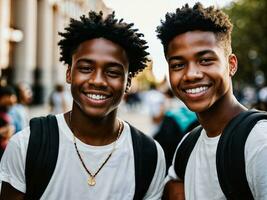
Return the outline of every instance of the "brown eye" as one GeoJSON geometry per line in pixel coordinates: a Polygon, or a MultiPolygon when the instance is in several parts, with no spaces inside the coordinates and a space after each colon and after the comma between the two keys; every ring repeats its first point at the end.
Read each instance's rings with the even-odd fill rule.
{"type": "Polygon", "coordinates": [[[122,72],[118,70],[107,70],[106,72],[108,76],[113,77],[120,77],[122,74],[122,72]]]}
{"type": "Polygon", "coordinates": [[[170,69],[174,70],[178,70],[182,69],[187,65],[184,63],[174,63],[169,65],[170,69]]]}
{"type": "Polygon", "coordinates": [[[204,59],[200,59],[199,63],[202,65],[211,65],[213,63],[213,59],[209,58],[202,58],[204,59]]]}
{"type": "Polygon", "coordinates": [[[89,73],[93,71],[92,67],[90,66],[78,66],[79,71],[83,73],[89,73]]]}

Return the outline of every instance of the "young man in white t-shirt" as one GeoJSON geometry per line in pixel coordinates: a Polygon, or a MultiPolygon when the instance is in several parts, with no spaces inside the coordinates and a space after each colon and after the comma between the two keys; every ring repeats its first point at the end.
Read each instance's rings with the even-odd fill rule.
{"type": "MultiPolygon", "coordinates": [[[[169,66],[169,74],[171,86],[176,96],[183,101],[188,108],[196,113],[199,121],[203,129],[188,160],[183,181],[177,175],[174,164],[170,167],[166,181],[164,193],[164,199],[211,200],[227,199],[226,198],[219,184],[216,168],[216,152],[219,139],[225,127],[234,117],[247,110],[245,107],[238,102],[233,94],[232,79],[237,70],[237,57],[232,53],[231,44],[231,37],[232,25],[227,15],[220,10],[213,7],[204,8],[199,2],[192,7],[187,5],[177,9],[175,13],[168,13],[165,19],[157,29],[158,36],[164,47],[165,56],[169,66]]],[[[267,199],[267,124],[266,120],[261,120],[254,127],[248,137],[245,146],[245,168],[248,184],[254,199],[267,199]]]]}
{"type": "MultiPolygon", "coordinates": [[[[82,16],[79,21],[72,19],[64,33],[60,33],[62,39],[59,43],[61,54],[60,60],[67,64],[66,79],[71,86],[71,91],[73,98],[73,106],[70,112],[55,115],[59,129],[59,151],[55,169],[50,181],[40,199],[58,200],[62,199],[79,200],[86,199],[117,200],[133,200],[135,193],[135,163],[130,125],[117,117],[117,108],[122,99],[124,94],[129,88],[132,77],[145,68],[147,59],[146,44],[138,30],[132,28],[134,24],[128,24],[121,20],[116,19],[113,13],[104,18],[102,12],[98,13],[91,11],[88,16],[82,16]]],[[[24,199],[26,190],[25,175],[25,161],[30,133],[30,129],[26,128],[12,138],[3,156],[0,167],[0,180],[2,181],[1,200],[24,199]]],[[[157,158],[155,171],[150,186],[141,199],[160,199],[164,188],[165,164],[163,149],[156,143],[157,158]]]]}

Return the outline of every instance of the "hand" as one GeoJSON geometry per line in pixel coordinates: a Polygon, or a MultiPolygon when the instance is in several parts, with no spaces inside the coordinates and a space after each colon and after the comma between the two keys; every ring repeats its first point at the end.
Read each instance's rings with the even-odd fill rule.
{"type": "Polygon", "coordinates": [[[5,139],[9,139],[14,133],[15,130],[13,125],[6,125],[2,127],[0,127],[0,136],[5,139]]]}
{"type": "Polygon", "coordinates": [[[165,200],[185,200],[184,187],[184,183],[180,181],[175,180],[171,180],[167,182],[165,186],[162,199],[165,200]]]}

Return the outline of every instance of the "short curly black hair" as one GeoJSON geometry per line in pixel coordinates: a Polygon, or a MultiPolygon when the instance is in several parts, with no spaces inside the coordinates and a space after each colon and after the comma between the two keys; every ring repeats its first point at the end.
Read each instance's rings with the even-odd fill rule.
{"type": "Polygon", "coordinates": [[[88,16],[82,15],[79,20],[71,19],[69,26],[65,28],[65,32],[61,32],[58,34],[64,38],[58,42],[60,49],[60,61],[63,61],[64,64],[71,65],[72,61],[72,56],[75,51],[81,43],[87,40],[98,38],[102,37],[120,45],[121,47],[125,49],[127,56],[129,60],[129,72],[133,76],[142,71],[146,66],[149,59],[146,57],[150,54],[145,50],[149,47],[145,45],[148,43],[143,39],[144,35],[137,32],[140,30],[132,28],[135,25],[132,23],[127,23],[122,20],[124,19],[119,20],[115,18],[115,12],[111,13],[104,18],[103,14],[101,11],[98,13],[94,11],[90,11],[88,16]]]}
{"type": "Polygon", "coordinates": [[[211,7],[204,8],[202,4],[198,2],[191,8],[186,4],[181,8],[177,8],[175,13],[167,13],[165,16],[165,21],[161,20],[161,25],[156,28],[157,36],[161,41],[163,45],[165,54],[166,54],[169,42],[176,36],[184,33],[190,31],[198,30],[203,31],[210,31],[214,33],[218,41],[222,41],[225,49],[226,55],[232,52],[231,45],[231,34],[233,26],[228,16],[222,10],[214,8],[214,6],[209,6],[211,7]]]}

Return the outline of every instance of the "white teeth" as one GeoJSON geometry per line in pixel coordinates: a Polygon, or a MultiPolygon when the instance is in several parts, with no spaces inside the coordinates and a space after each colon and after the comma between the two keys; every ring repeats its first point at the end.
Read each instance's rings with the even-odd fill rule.
{"type": "Polygon", "coordinates": [[[102,100],[107,98],[107,97],[103,95],[91,94],[87,94],[88,97],[95,100],[102,100]]]}
{"type": "Polygon", "coordinates": [[[202,86],[204,87],[200,87],[191,89],[184,90],[187,92],[185,93],[194,94],[199,93],[204,91],[208,89],[208,87],[206,86],[202,86]]]}

